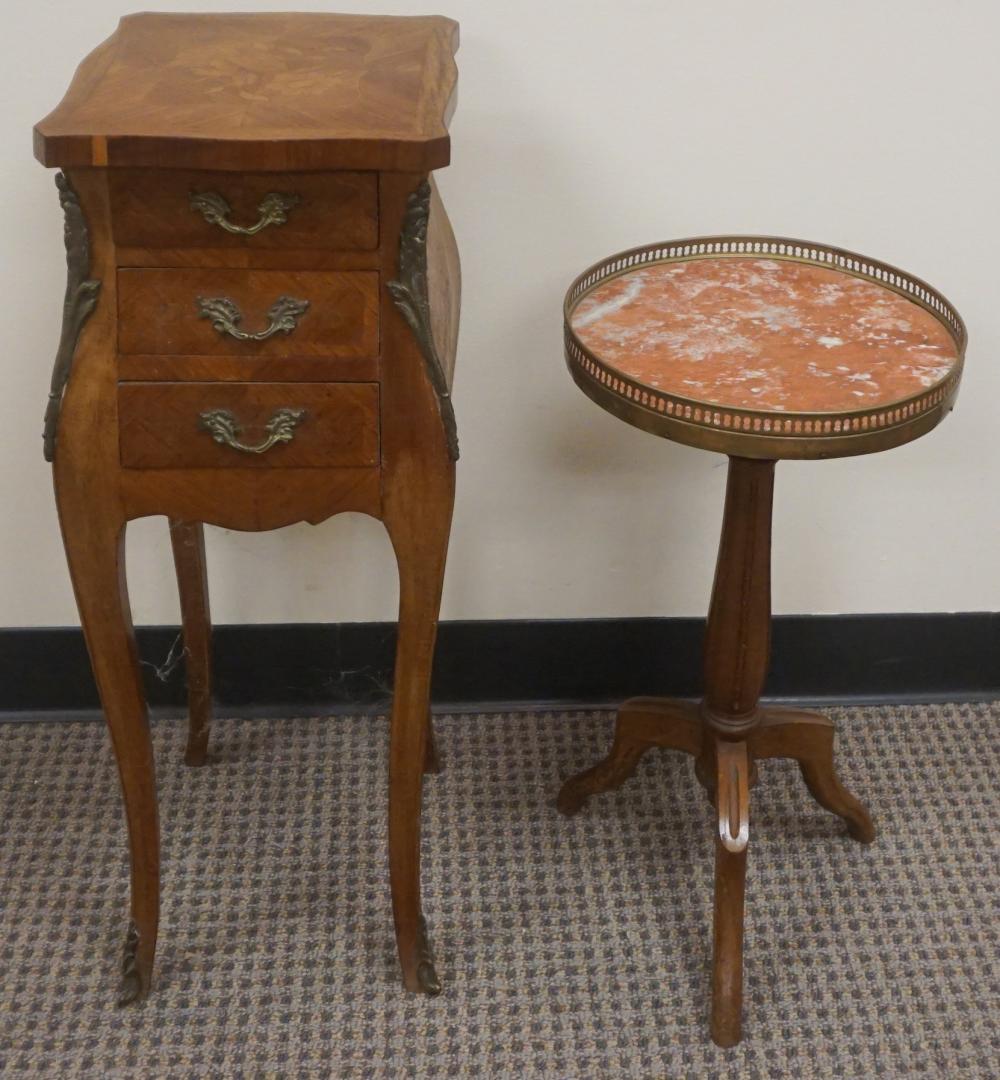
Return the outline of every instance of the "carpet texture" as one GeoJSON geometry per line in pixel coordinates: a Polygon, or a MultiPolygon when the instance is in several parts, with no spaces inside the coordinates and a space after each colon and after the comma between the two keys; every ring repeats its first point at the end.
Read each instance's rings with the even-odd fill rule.
{"type": "Polygon", "coordinates": [[[0,725],[0,1073],[47,1077],[344,1077],[749,1078],[996,1077],[1000,1071],[998,968],[999,705],[836,709],[840,777],[872,810],[880,836],[871,848],[849,841],[841,822],[812,803],[793,763],[765,762],[753,793],[747,917],[744,1043],[725,1052],[708,1042],[707,1012],[712,872],[712,817],[686,757],[651,751],[627,786],[597,798],[574,820],[559,817],[552,805],[561,778],[595,761],[607,748],[612,715],[594,712],[448,716],[436,722],[444,772],[425,785],[424,904],[445,990],[436,1000],[404,994],[398,981],[385,866],[386,724],[372,718],[216,723],[213,766],[197,771],[182,766],[183,724],[154,723],[160,787],[164,898],[153,993],[143,1006],[113,1007],[127,908],[125,841],[114,765],[102,726],[94,723],[0,725]]]}

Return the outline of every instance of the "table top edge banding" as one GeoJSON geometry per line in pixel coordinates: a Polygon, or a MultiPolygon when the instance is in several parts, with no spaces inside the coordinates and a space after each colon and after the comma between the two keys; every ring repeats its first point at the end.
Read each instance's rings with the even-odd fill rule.
{"type": "Polygon", "coordinates": [[[747,449],[749,440],[766,438],[779,457],[830,457],[888,449],[928,431],[952,408],[963,371],[967,332],[960,314],[938,289],[900,268],[842,248],[786,237],[755,235],[721,235],[694,237],[639,246],[613,254],[593,264],[576,277],[567,291],[563,307],[566,360],[577,384],[602,407],[646,431],[714,451],[729,444],[747,449]],[[726,259],[766,259],[804,264],[859,279],[886,290],[919,307],[936,320],[954,344],[955,360],[939,381],[912,394],[853,409],[838,408],[822,411],[763,408],[698,399],[653,386],[619,369],[585,345],[571,323],[578,304],[601,285],[651,265],[726,259]],[[848,449],[860,439],[867,449],[848,449]]]}

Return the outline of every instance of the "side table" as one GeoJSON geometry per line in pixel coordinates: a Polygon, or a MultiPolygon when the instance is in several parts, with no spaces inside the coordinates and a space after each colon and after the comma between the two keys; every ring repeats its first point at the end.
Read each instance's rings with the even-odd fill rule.
{"type": "Polygon", "coordinates": [[[704,697],[700,703],[646,697],[627,700],[618,711],[613,745],[605,761],[566,781],[557,798],[560,811],[574,814],[590,796],[623,784],[651,746],[680,750],[695,756],[695,772],[717,811],[711,1033],[717,1044],[731,1047],[741,1037],[744,891],[750,824],[750,794],[759,760],[780,757],[796,759],[810,792],[822,806],[843,819],[852,838],[868,844],[876,833],[866,809],[839,781],[834,768],[834,729],[820,713],[760,705],[770,649],[770,544],[774,467],[779,458],[817,459],[869,453],[895,447],[927,433],[951,410],[961,375],[967,334],[959,314],[935,289],[895,268],[834,247],[773,237],[706,237],[633,249],[597,264],[573,282],[564,304],[566,357],[572,377],[586,394],[612,414],[654,434],[730,456],[721,538],[704,647],[704,697]]]}
{"type": "Polygon", "coordinates": [[[405,18],[300,14],[224,15],[144,14],[124,18],[113,36],[83,61],[61,104],[35,127],[35,157],[62,170],[56,177],[65,218],[68,283],[44,435],[73,586],[120,773],[131,849],[131,924],[125,940],[123,1002],[148,992],[159,925],[159,848],[154,765],[124,575],[125,523],[154,513],[170,518],[188,656],[191,715],[188,762],[204,761],[210,713],[209,624],[202,523],[255,532],[356,510],[382,520],[392,541],[400,578],[399,627],[390,738],[389,861],[396,936],[404,983],[410,990],[439,991],[420,903],[420,811],[423,768],[430,752],[429,684],[451,517],[458,450],[451,396],[461,283],[455,239],[429,173],[449,162],[448,122],[455,104],[457,24],[441,16],[405,18]]]}

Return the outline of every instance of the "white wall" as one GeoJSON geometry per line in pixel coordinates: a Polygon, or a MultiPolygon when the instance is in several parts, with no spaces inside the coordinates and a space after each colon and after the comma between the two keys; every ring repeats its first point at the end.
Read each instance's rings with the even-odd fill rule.
{"type": "MultiPolygon", "coordinates": [[[[438,10],[462,22],[459,105],[453,126],[453,164],[438,177],[462,248],[465,299],[455,395],[462,445],[458,499],[443,613],[446,618],[574,617],[704,613],[724,490],[724,459],[646,436],[602,412],[575,389],[562,364],[560,325],[561,296],[573,275],[598,257],[640,243],[708,232],[758,231],[824,240],[895,263],[935,283],[964,313],[971,335],[965,384],[955,413],[926,439],[883,455],[828,463],[784,463],[777,472],[774,605],[779,612],[1000,610],[1000,493],[996,412],[1000,403],[1000,305],[995,250],[1000,239],[999,6],[991,0],[844,0],[823,4],[789,0],[620,0],[614,2],[443,0],[438,10]]],[[[122,0],[7,2],[0,72],[3,386],[0,410],[0,625],[76,623],[41,446],[41,421],[65,284],[61,218],[51,177],[31,157],[31,126],[57,103],[79,58],[114,30],[122,0]]],[[[390,551],[377,522],[348,516],[259,536],[209,530],[214,614],[217,622],[393,618],[396,592],[390,551]]],[[[163,624],[177,619],[165,523],[155,518],[130,526],[130,578],[137,622],[163,624]]],[[[430,0],[343,0],[348,10],[406,14],[435,10],[430,0]]],[[[163,10],[269,10],[278,2],[148,4],[163,10]]]]}

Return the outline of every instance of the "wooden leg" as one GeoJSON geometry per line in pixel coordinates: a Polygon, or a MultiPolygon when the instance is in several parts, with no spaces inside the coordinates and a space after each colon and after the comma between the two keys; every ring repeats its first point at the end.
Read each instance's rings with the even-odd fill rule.
{"type": "Polygon", "coordinates": [[[718,822],[716,840],[711,1027],[712,1040],[724,1048],[740,1042],[742,1012],[744,903],[747,849],[749,837],[749,762],[746,743],[718,740],[714,750],[717,765],[715,790],[718,822]]]}
{"type": "Polygon", "coordinates": [[[427,725],[427,731],[423,770],[425,774],[438,774],[443,770],[438,753],[434,731],[432,714],[428,710],[427,725]]]}
{"type": "Polygon", "coordinates": [[[420,838],[422,779],[429,760],[430,714],[430,682],[451,514],[450,501],[436,519],[426,513],[409,520],[388,515],[385,520],[397,558],[400,586],[399,621],[390,737],[389,848],[391,889],[398,950],[405,988],[435,995],[441,990],[421,906],[420,891],[420,838]]]}
{"type": "Polygon", "coordinates": [[[189,726],[185,762],[190,766],[205,765],[212,715],[211,664],[211,623],[203,524],[183,522],[170,519],[170,532],[180,599],[188,692],[189,726]]]}
{"type": "Polygon", "coordinates": [[[60,515],[69,566],[85,636],[120,775],[131,854],[131,921],[126,938],[119,1003],[124,1004],[143,998],[149,990],[158,929],[159,901],[159,842],[154,764],[144,691],[140,674],[125,579],[124,524],[81,520],[77,514],[86,507],[72,507],[70,499],[60,501],[60,515]]]}
{"type": "Polygon", "coordinates": [[[814,712],[800,710],[769,708],[760,725],[751,735],[752,753],[757,758],[790,758],[797,761],[808,789],[818,804],[845,820],[850,835],[860,842],[871,843],[876,837],[875,827],[864,805],[844,788],[837,777],[834,762],[834,724],[829,718],[814,712]]]}
{"type": "Polygon", "coordinates": [[[711,1036],[719,1046],[734,1046],[741,1038],[743,991],[743,929],[747,848],[749,837],[749,794],[752,766],[747,740],[762,718],[759,702],[768,669],[770,642],[770,556],[774,461],[730,458],[724,514],[704,648],[705,696],[701,709],[708,729],[695,770],[705,786],[714,791],[717,819],[712,981],[711,1036]]]}
{"type": "MultiPolygon", "coordinates": [[[[109,228],[106,178],[91,168],[73,171],[72,180],[90,220],[90,281],[74,291],[67,287],[66,312],[70,316],[82,297],[98,295],[97,307],[82,333],[62,402],[54,446],[53,475],[61,533],[82,626],[119,773],[130,849],[130,920],[124,943],[120,998],[122,1004],[142,998],[150,988],[157,939],[159,910],[159,839],[154,761],[143,685],[140,673],[125,576],[125,537],[127,514],[121,498],[116,397],[117,355],[115,253],[109,228]]],[[[87,245],[67,208],[67,254],[71,265],[87,245]]]]}
{"type": "Polygon", "coordinates": [[[557,796],[557,808],[567,816],[578,812],[592,795],[618,788],[631,776],[644,753],[654,747],[680,750],[696,755],[700,748],[702,727],[697,706],[688,702],[646,697],[640,697],[627,700],[618,711],[613,744],[607,756],[603,761],[566,781],[557,796]]]}
{"type": "Polygon", "coordinates": [[[557,804],[564,813],[574,813],[592,795],[619,786],[634,770],[643,753],[652,746],[669,746],[694,754],[696,776],[709,793],[716,810],[711,1036],[718,1045],[729,1048],[741,1039],[743,995],[743,951],[746,866],[749,837],[749,791],[755,779],[757,758],[790,757],[798,761],[810,791],[821,805],[844,818],[853,836],[866,842],[874,838],[874,829],[864,807],[841,786],[833,766],[833,724],[822,715],[794,710],[760,707],[769,662],[770,640],[770,556],[774,461],[731,458],[720,543],[704,648],[705,697],[699,707],[647,698],[627,701],[618,715],[613,746],[604,761],[564,783],[557,804]]]}

